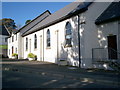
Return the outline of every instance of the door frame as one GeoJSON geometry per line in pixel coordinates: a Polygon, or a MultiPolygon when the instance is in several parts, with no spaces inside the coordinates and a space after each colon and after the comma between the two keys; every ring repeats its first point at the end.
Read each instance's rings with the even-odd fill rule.
{"type": "Polygon", "coordinates": [[[43,61],[43,47],[42,44],[43,46],[43,41],[42,37],[44,36],[40,35],[40,61],[43,61]]]}
{"type": "Polygon", "coordinates": [[[31,39],[29,39],[29,49],[30,51],[29,52],[31,53],[31,39]]]}
{"type": "Polygon", "coordinates": [[[107,46],[108,46],[108,57],[109,59],[117,59],[118,58],[118,55],[117,55],[117,49],[118,47],[117,47],[118,42],[117,42],[117,35],[111,35],[111,36],[107,36],[107,43],[109,44],[107,46]],[[114,42],[110,42],[110,39],[111,39],[111,41],[114,41],[114,42]],[[115,43],[113,44],[113,43],[115,43]],[[112,44],[111,43],[112,43],[112,44]],[[110,45],[111,44],[111,45],[110,45]]]}

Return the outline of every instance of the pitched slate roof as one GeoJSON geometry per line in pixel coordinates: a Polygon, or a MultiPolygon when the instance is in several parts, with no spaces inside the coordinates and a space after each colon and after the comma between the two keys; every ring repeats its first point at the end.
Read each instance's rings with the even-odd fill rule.
{"type": "Polygon", "coordinates": [[[19,31],[16,29],[12,29],[12,33],[15,34],[19,31]]]}
{"type": "Polygon", "coordinates": [[[48,10],[47,10],[41,14],[27,24],[23,26],[23,27],[18,30],[19,33],[21,30],[21,33],[25,33],[26,31],[30,31],[28,30],[32,28],[43,20],[50,15],[51,15],[50,11],[48,10]]]}
{"type": "Polygon", "coordinates": [[[109,5],[111,6],[107,6],[109,7],[96,19],[95,24],[99,24],[111,21],[120,19],[120,1],[118,2],[113,2],[109,5]]]}
{"type": "Polygon", "coordinates": [[[92,3],[90,2],[72,2],[72,3],[63,8],[52,14],[45,19],[37,25],[27,32],[26,32],[21,36],[24,36],[32,33],[47,27],[51,25],[55,24],[68,18],[74,15],[76,15],[76,14],[84,11],[88,9],[86,8],[92,3]]]}
{"type": "Polygon", "coordinates": [[[10,36],[8,35],[10,35],[6,28],[2,25],[0,25],[0,35],[10,36]]]}

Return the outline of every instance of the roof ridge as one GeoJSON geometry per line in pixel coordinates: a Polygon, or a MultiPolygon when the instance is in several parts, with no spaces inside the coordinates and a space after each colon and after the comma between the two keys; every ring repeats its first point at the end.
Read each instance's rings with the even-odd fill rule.
{"type": "Polygon", "coordinates": [[[47,12],[51,15],[50,11],[48,10],[45,11],[41,14],[35,18],[25,25],[18,30],[18,32],[25,27],[34,21],[41,16],[47,12]]]}

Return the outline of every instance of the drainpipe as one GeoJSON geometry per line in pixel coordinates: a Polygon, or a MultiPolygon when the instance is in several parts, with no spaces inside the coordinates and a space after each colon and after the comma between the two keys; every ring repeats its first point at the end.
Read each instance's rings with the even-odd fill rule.
{"type": "Polygon", "coordinates": [[[79,34],[80,30],[80,17],[78,13],[78,49],[79,61],[79,67],[81,67],[81,58],[80,45],[80,32],[79,34]]]}
{"type": "Polygon", "coordinates": [[[58,30],[56,31],[57,37],[57,60],[59,60],[59,45],[58,47],[59,44],[59,40],[58,42],[59,38],[58,33],[59,31],[58,30]]]}

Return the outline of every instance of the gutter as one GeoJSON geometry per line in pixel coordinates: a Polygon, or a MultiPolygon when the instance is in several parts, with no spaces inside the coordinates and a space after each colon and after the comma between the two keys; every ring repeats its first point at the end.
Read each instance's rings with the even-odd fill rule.
{"type": "Polygon", "coordinates": [[[71,13],[70,13],[67,15],[54,21],[55,22],[51,22],[47,24],[42,26],[39,28],[35,29],[35,30],[28,33],[29,34],[24,34],[22,35],[23,37],[33,33],[35,32],[43,29],[55,24],[67,19],[78,14],[86,11],[87,10],[89,9],[86,7],[83,8],[75,12],[71,13]]]}
{"type": "Polygon", "coordinates": [[[43,31],[43,62],[44,60],[44,29],[43,31]]]}
{"type": "Polygon", "coordinates": [[[95,23],[97,25],[104,24],[109,22],[113,22],[119,20],[120,20],[120,16],[112,18],[110,18],[102,20],[96,20],[95,23]]]}

